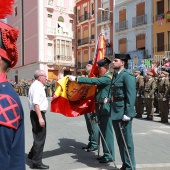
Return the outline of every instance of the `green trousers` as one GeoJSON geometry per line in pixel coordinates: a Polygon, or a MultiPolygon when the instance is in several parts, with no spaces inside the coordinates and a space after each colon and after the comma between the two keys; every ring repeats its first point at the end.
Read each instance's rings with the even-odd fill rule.
{"type": "Polygon", "coordinates": [[[121,121],[117,120],[118,121],[113,121],[113,127],[116,135],[117,141],[119,148],[119,150],[122,162],[123,162],[123,166],[125,169],[126,170],[132,170],[128,155],[126,151],[126,150],[123,140],[120,130],[119,126],[119,122],[121,122],[121,126],[124,125],[124,128],[122,129],[123,133],[127,146],[129,152],[133,167],[134,170],[136,170],[136,164],[134,154],[134,147],[132,131],[132,120],[124,122],[125,121],[121,121]]]}
{"type": "Polygon", "coordinates": [[[98,133],[98,128],[96,123],[94,119],[91,118],[91,113],[86,113],[88,114],[84,114],[85,119],[86,121],[87,129],[89,136],[89,140],[88,147],[89,147],[93,146],[91,147],[96,148],[98,147],[98,135],[99,131],[98,133]]]}

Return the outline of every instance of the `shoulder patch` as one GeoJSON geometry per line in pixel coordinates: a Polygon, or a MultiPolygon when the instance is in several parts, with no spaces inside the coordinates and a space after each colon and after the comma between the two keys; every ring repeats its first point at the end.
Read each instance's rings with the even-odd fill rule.
{"type": "Polygon", "coordinates": [[[111,78],[109,79],[112,79],[112,75],[108,75],[107,76],[111,78]]]}

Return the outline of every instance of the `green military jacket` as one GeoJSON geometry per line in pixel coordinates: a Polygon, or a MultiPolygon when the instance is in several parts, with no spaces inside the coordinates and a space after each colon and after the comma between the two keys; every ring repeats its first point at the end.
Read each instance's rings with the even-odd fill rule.
{"type": "MultiPolygon", "coordinates": [[[[109,98],[111,97],[109,91],[112,78],[112,76],[110,72],[109,72],[104,75],[98,78],[94,78],[78,77],[77,79],[78,83],[88,84],[97,85],[97,88],[95,96],[95,101],[96,103],[101,105],[100,115],[107,116],[111,115],[110,114],[110,103],[106,103],[106,104],[103,103],[104,99],[104,98],[108,97],[109,98]]],[[[98,108],[95,109],[98,110],[98,108]]]]}
{"type": "Polygon", "coordinates": [[[158,84],[158,98],[168,98],[169,96],[169,79],[168,78],[164,78],[160,80],[158,84]]]}
{"type": "Polygon", "coordinates": [[[144,98],[152,98],[153,99],[154,98],[154,94],[157,87],[156,83],[154,79],[155,78],[151,78],[150,80],[145,82],[144,93],[144,98]]]}
{"type": "Polygon", "coordinates": [[[123,69],[113,80],[111,88],[112,101],[111,104],[111,116],[112,120],[118,120],[122,119],[123,115],[127,115],[129,117],[135,117],[136,115],[135,109],[134,108],[136,97],[136,84],[135,77],[129,72],[125,69],[123,69]]]}
{"type": "Polygon", "coordinates": [[[136,79],[136,89],[137,97],[141,97],[144,89],[144,77],[142,76],[137,76],[136,79]]]}

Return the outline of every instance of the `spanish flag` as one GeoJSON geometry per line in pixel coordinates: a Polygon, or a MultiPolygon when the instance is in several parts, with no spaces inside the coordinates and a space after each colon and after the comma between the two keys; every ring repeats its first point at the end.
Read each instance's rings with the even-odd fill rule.
{"type": "MultiPolygon", "coordinates": [[[[94,112],[95,108],[94,98],[96,90],[96,86],[94,85],[79,84],[76,82],[72,82],[68,80],[68,76],[63,77],[65,78],[60,79],[57,83],[57,88],[53,96],[51,103],[51,112],[60,113],[68,117],[75,117],[79,116],[83,114],[94,112]]],[[[105,54],[106,45],[104,35],[100,34],[98,38],[97,48],[96,49],[94,61],[92,69],[88,77],[98,77],[98,70],[97,61],[98,61],[104,58],[105,54]]]]}
{"type": "Polygon", "coordinates": [[[97,87],[93,85],[93,86],[83,84],[79,84],[76,82],[74,82],[68,81],[68,76],[63,77],[65,78],[60,79],[57,83],[57,88],[53,96],[51,103],[51,112],[60,113],[68,117],[76,117],[81,115],[87,113],[93,112],[95,108],[94,101],[94,97],[96,88],[97,87]]]}

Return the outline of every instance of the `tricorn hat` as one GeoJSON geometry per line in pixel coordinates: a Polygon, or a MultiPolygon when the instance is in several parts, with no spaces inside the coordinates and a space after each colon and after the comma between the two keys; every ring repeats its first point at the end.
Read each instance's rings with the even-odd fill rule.
{"type": "Polygon", "coordinates": [[[0,22],[0,56],[5,59],[10,63],[10,68],[14,67],[16,64],[18,60],[18,53],[17,46],[16,42],[18,37],[19,31],[15,28],[11,27],[11,26],[6,24],[2,22],[0,22]]]}
{"type": "Polygon", "coordinates": [[[97,63],[99,67],[105,66],[110,64],[112,62],[106,57],[103,59],[98,61],[97,63]]]}
{"type": "Polygon", "coordinates": [[[129,54],[125,54],[121,53],[123,54],[115,54],[115,58],[123,60],[127,60],[131,59],[130,55],[129,54]]]}

